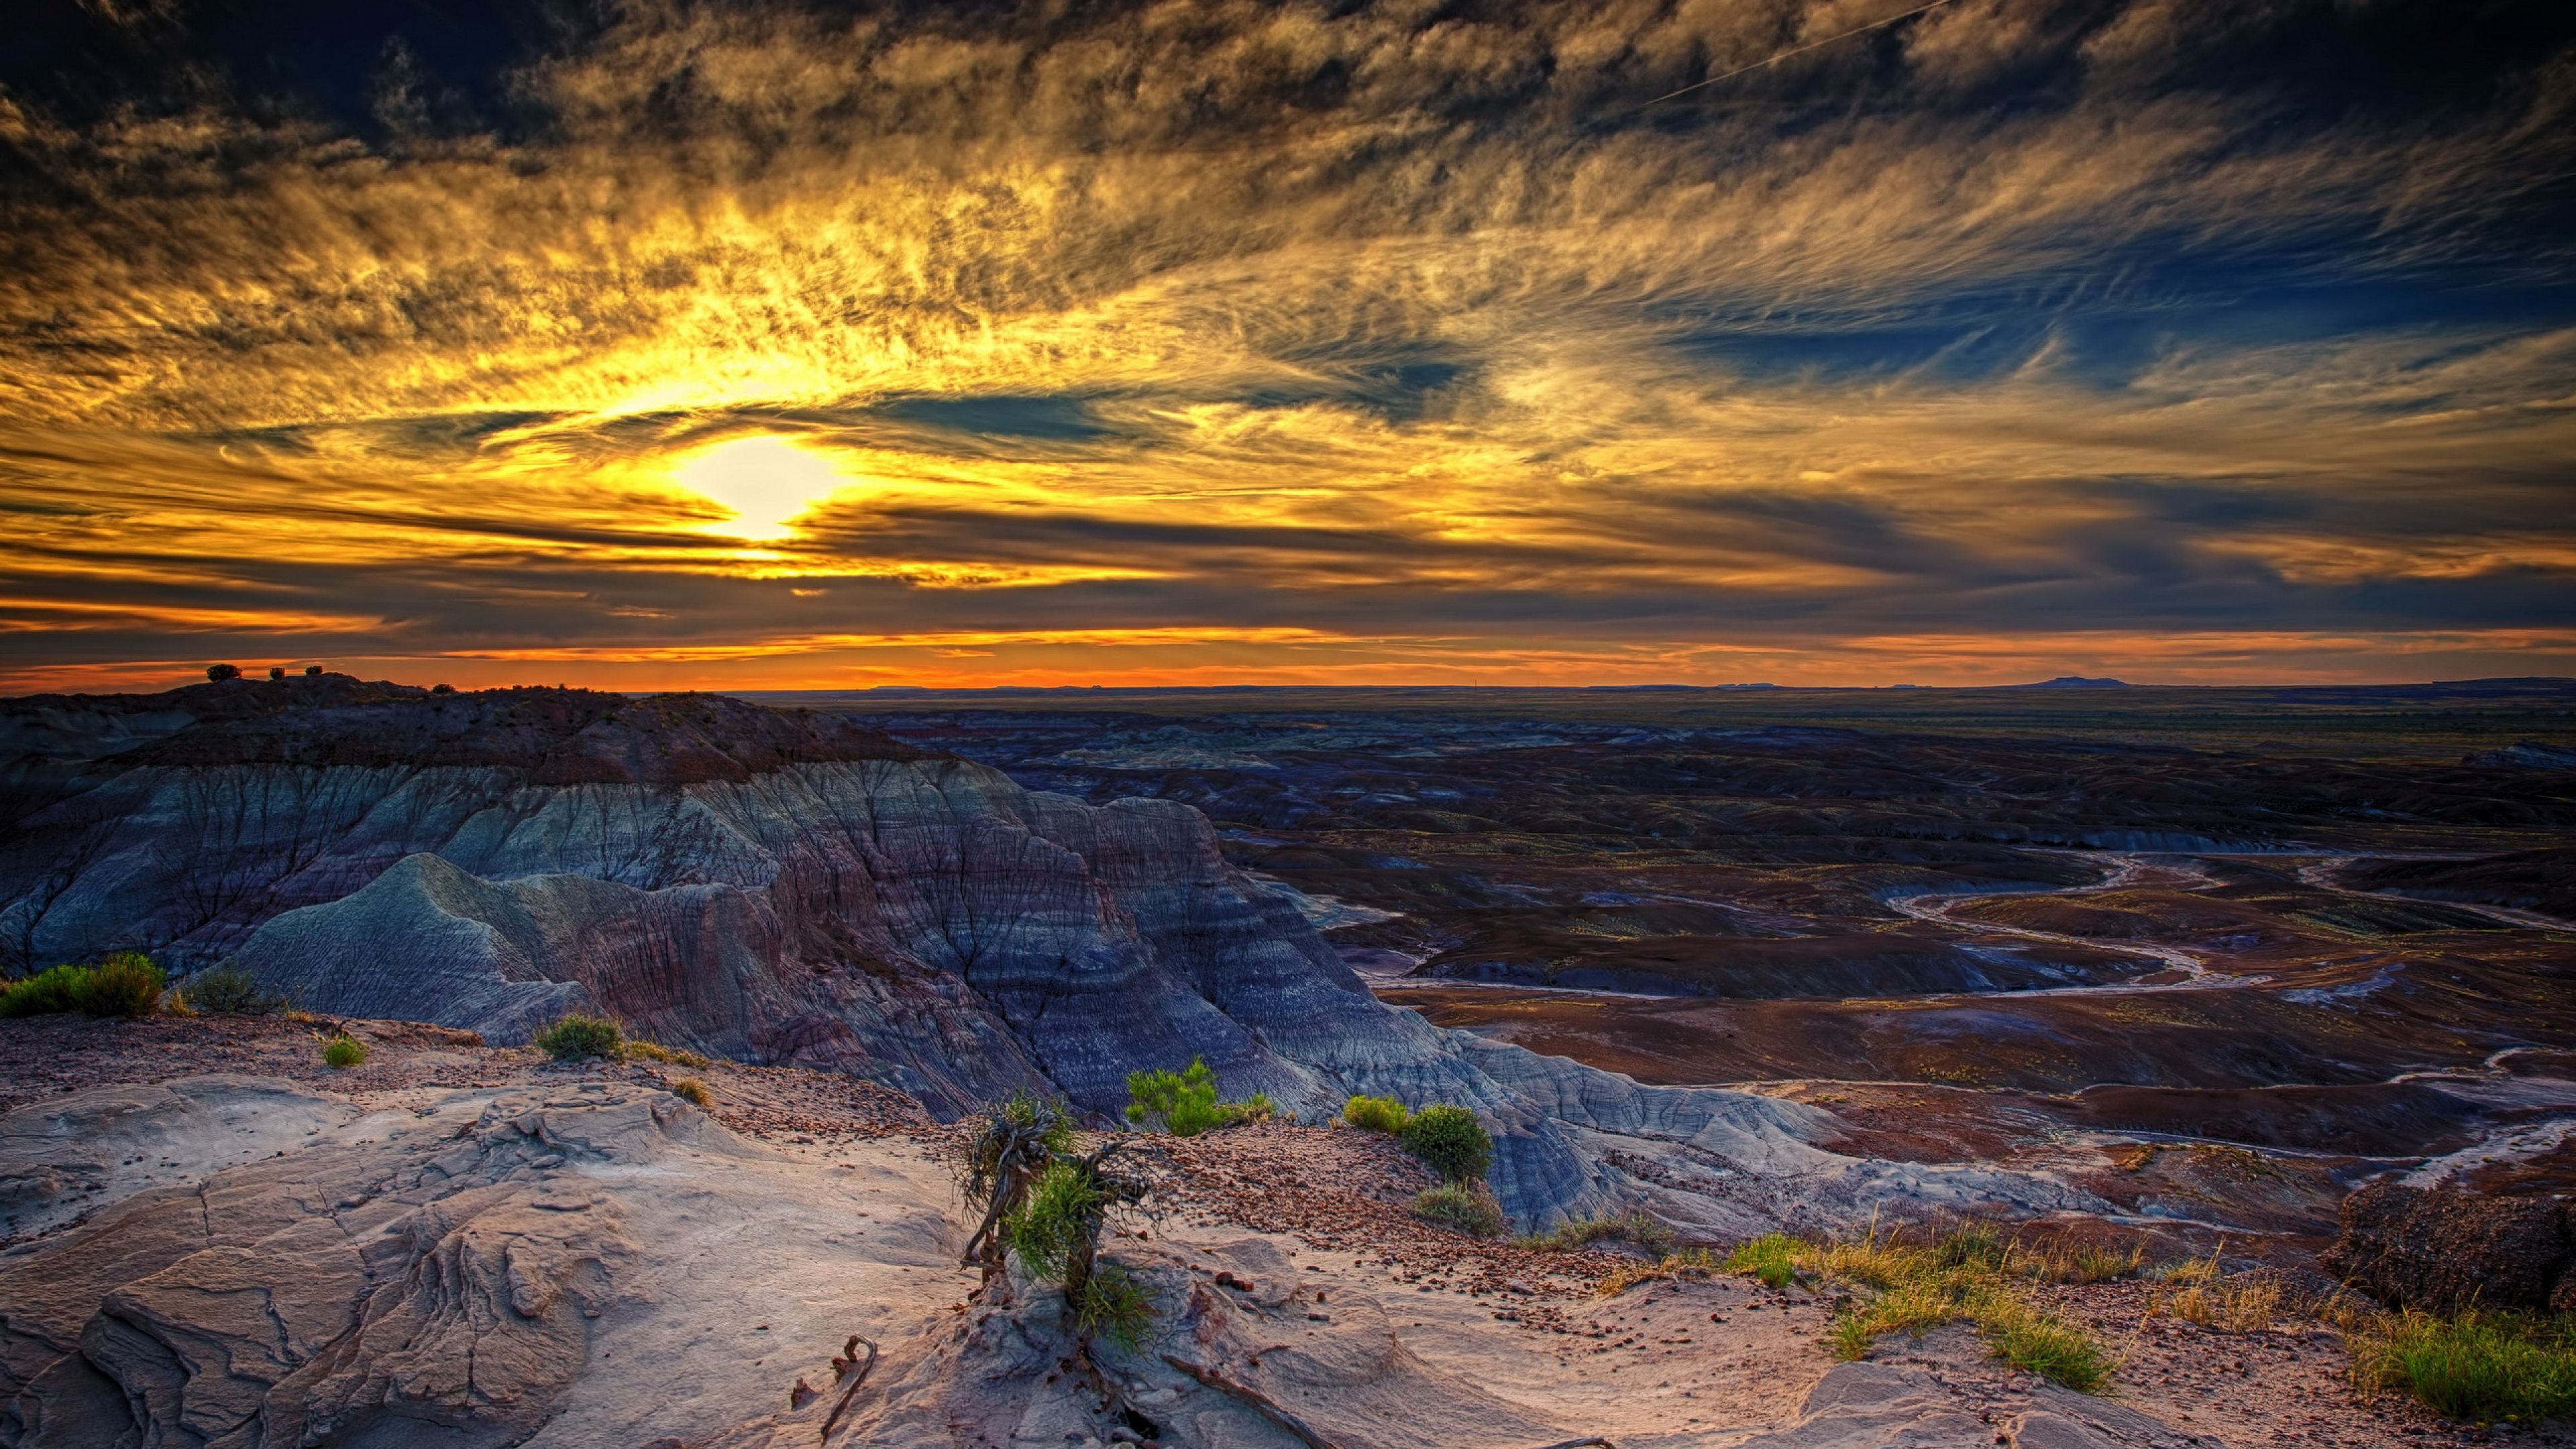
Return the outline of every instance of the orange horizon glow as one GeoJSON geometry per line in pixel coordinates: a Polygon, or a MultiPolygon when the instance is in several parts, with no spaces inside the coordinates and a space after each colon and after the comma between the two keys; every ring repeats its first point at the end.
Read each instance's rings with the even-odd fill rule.
{"type": "MultiPolygon", "coordinates": [[[[502,655],[366,656],[344,659],[224,658],[255,678],[273,664],[295,674],[315,662],[332,672],[417,685],[447,683],[464,690],[562,684],[628,693],[863,690],[881,685],[963,690],[997,688],[1423,687],[1564,688],[1650,684],[1714,687],[1763,683],[1789,688],[1985,688],[2073,675],[2119,678],[2135,686],[2210,687],[2393,684],[2506,677],[2571,677],[2576,631],[2323,640],[2258,634],[2189,639],[2095,639],[2083,653],[2061,653],[2064,642],[1895,638],[1847,641],[1848,657],[1823,662],[1787,647],[1692,651],[1719,657],[1602,659],[1542,648],[1430,658],[1416,642],[1305,638],[1298,647],[1350,657],[1287,667],[1258,656],[1283,639],[1176,638],[1175,631],[1137,631],[1129,638],[968,636],[639,652],[517,651],[502,655]],[[2333,663],[2288,664],[2302,650],[2377,662],[2377,673],[2333,663]],[[1048,654],[1081,662],[1038,663],[1048,654]],[[1191,659],[1208,652],[1237,658],[1191,659]]],[[[204,681],[203,663],[160,660],[0,673],[0,693],[153,693],[204,681]]]]}

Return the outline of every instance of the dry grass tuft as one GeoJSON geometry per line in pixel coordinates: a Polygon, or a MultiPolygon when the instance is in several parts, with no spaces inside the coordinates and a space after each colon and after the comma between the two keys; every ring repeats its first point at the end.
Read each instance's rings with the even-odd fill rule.
{"type": "Polygon", "coordinates": [[[1571,1250],[1602,1241],[1625,1241],[1657,1257],[1672,1250],[1676,1237],[1670,1228],[1642,1211],[1634,1210],[1622,1215],[1602,1215],[1584,1219],[1568,1219],[1547,1233],[1518,1237],[1514,1245],[1531,1250],[1571,1250]]]}
{"type": "Polygon", "coordinates": [[[712,1064],[709,1058],[691,1051],[671,1048],[650,1041],[628,1038],[622,1042],[622,1057],[631,1060],[645,1060],[702,1071],[708,1069],[712,1064]]]}
{"type": "Polygon", "coordinates": [[[2026,1248],[1990,1225],[1971,1223],[1922,1244],[1873,1229],[1858,1238],[1818,1241],[1773,1234],[1738,1245],[1726,1266],[1780,1290],[1799,1280],[1846,1286],[1858,1291],[1828,1333],[1828,1342],[1844,1360],[1863,1358],[1882,1336],[1898,1332],[1919,1335],[1948,1322],[1975,1324],[1996,1357],[2079,1392],[2099,1392],[2108,1382],[2114,1365],[2087,1331],[2040,1306],[2030,1291],[2036,1283],[2091,1281],[2133,1270],[2138,1259],[2101,1250],[2026,1248]]]}
{"type": "Polygon", "coordinates": [[[1596,1290],[1604,1297],[1615,1296],[1641,1284],[1654,1281],[1677,1281],[1685,1279],[1706,1279],[1721,1271],[1718,1262],[1707,1249],[1691,1248],[1668,1254],[1653,1262],[1642,1262],[1621,1267],[1603,1278],[1596,1290]]]}
{"type": "Polygon", "coordinates": [[[2224,1332],[2238,1333],[2262,1331],[2293,1310],[2278,1279],[2260,1272],[2228,1276],[2220,1266],[2218,1249],[2207,1256],[2165,1265],[2155,1271],[2156,1286],[2145,1316],[2168,1316],[2224,1332]]]}

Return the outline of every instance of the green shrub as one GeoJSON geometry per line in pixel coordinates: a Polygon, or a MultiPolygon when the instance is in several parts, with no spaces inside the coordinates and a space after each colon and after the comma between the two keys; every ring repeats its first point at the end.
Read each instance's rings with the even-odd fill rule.
{"type": "Polygon", "coordinates": [[[275,1012],[284,1005],[284,997],[262,991],[252,974],[238,965],[224,964],[197,973],[186,980],[177,993],[187,1007],[200,1013],[235,1015],[263,1015],[275,1012]]]}
{"type": "Polygon", "coordinates": [[[74,1001],[80,1011],[92,1017],[142,1018],[151,1015],[159,1005],[167,980],[165,972],[148,957],[132,951],[114,954],[91,969],[74,988],[74,1001]]]}
{"type": "Polygon", "coordinates": [[[77,1011],[90,1016],[137,1018],[151,1015],[160,1003],[167,979],[161,968],[141,953],[121,952],[94,966],[61,964],[12,985],[0,997],[0,1017],[20,1017],[77,1011]]]}
{"type": "Polygon", "coordinates": [[[1500,1235],[1508,1225],[1503,1214],[1484,1184],[1451,1181],[1422,1191],[1412,1200],[1411,1211],[1418,1218],[1472,1237],[1488,1238],[1500,1235]]]}
{"type": "Polygon", "coordinates": [[[622,1054],[623,1032],[615,1021],[603,1017],[569,1014],[560,1018],[535,1037],[534,1044],[548,1056],[560,1063],[596,1058],[614,1060],[622,1054]]]}
{"type": "Polygon", "coordinates": [[[2576,1321],[2477,1310],[2450,1318],[2410,1310],[2382,1320],[2357,1334],[2352,1346],[2354,1382],[2365,1390],[2403,1389],[2446,1418],[2470,1422],[2530,1422],[2576,1416],[2576,1321]]]}
{"type": "Polygon", "coordinates": [[[958,1184],[969,1206],[986,1215],[966,1245],[965,1261],[999,1268],[1014,1256],[1027,1274],[1059,1285],[1083,1354],[1094,1331],[1130,1347],[1140,1342],[1153,1314],[1150,1293],[1115,1265],[1097,1261],[1099,1237],[1112,1210],[1143,1200],[1153,1186],[1148,1178],[1121,1170],[1113,1159],[1138,1139],[1113,1136],[1086,1156],[1075,1157],[1071,1107],[1063,1101],[1021,1092],[989,1109],[984,1127],[966,1140],[958,1184]]]}
{"type": "Polygon", "coordinates": [[[1193,1136],[1216,1128],[1271,1121],[1277,1109],[1265,1094],[1257,1093],[1240,1103],[1218,1102],[1214,1073],[1196,1056],[1180,1074],[1160,1069],[1131,1072],[1126,1080],[1132,1097],[1124,1115],[1131,1124],[1150,1129],[1159,1128],[1176,1136],[1193,1136]]]}
{"type": "Polygon", "coordinates": [[[1094,1241],[1108,1204],[1107,1195],[1076,1163],[1059,1161],[1048,1166],[1033,1182],[1019,1210],[1004,1225],[1004,1236],[1025,1267],[1034,1276],[1060,1280],[1094,1241]]]}
{"type": "Polygon", "coordinates": [[[366,1044],[344,1033],[331,1039],[326,1045],[322,1055],[325,1063],[335,1069],[347,1069],[362,1064],[369,1054],[366,1044]]]}
{"type": "Polygon", "coordinates": [[[1091,1273],[1078,1297],[1075,1326],[1082,1336],[1104,1336],[1130,1353],[1139,1349],[1152,1322],[1154,1298],[1148,1285],[1115,1263],[1102,1263],[1091,1273]]]}
{"type": "Polygon", "coordinates": [[[101,1018],[140,1018],[150,1016],[158,1007],[168,980],[163,970],[146,956],[132,951],[114,954],[92,968],[73,988],[74,1003],[83,1014],[101,1018]]]}
{"type": "Polygon", "coordinates": [[[1449,1105],[1434,1105],[1421,1110],[1404,1123],[1397,1136],[1406,1150],[1454,1182],[1483,1178],[1492,1160],[1492,1138],[1468,1109],[1449,1105]]]}
{"type": "Polygon", "coordinates": [[[1180,1073],[1159,1069],[1131,1072],[1127,1079],[1132,1101],[1125,1110],[1126,1119],[1137,1126],[1158,1127],[1176,1136],[1193,1136],[1221,1125],[1224,1120],[1217,1103],[1214,1074],[1200,1058],[1194,1057],[1188,1067],[1180,1073]]]}
{"type": "Polygon", "coordinates": [[[90,968],[67,964],[54,966],[43,972],[10,985],[0,996],[0,1019],[77,1011],[78,991],[90,975],[90,968]]]}
{"type": "Polygon", "coordinates": [[[1402,1130],[1408,1118],[1408,1111],[1402,1103],[1390,1097],[1355,1095],[1348,1100],[1343,1111],[1343,1120],[1351,1127],[1393,1135],[1402,1130]]]}

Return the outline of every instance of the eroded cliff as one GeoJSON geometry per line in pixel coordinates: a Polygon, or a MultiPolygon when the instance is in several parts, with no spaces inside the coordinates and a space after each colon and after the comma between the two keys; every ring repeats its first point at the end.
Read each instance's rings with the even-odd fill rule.
{"type": "Polygon", "coordinates": [[[1496,1192],[1527,1223],[1584,1207],[1651,1199],[1674,1220],[1722,1229],[1845,1214],[1881,1198],[2075,1207],[2079,1195],[2043,1179],[1886,1166],[1818,1151],[1834,1123],[1816,1108],[1734,1092],[1658,1088],[1433,1027],[1375,1000],[1283,896],[1228,867],[1203,815],[1167,800],[1083,801],[1021,789],[998,770],[910,748],[834,719],[704,696],[621,697],[546,689],[446,695],[328,677],[196,687],[150,698],[16,701],[4,722],[14,805],[0,848],[0,935],[24,965],[138,947],[183,968],[230,958],[319,1012],[428,1021],[514,1042],[568,1008],[603,1009],[658,1040],[740,1060],[829,1067],[900,1087],[947,1116],[1020,1085],[1059,1089],[1098,1113],[1123,1104],[1128,1071],[1204,1057],[1232,1095],[1264,1090],[1289,1110],[1321,1115],[1355,1090],[1470,1104],[1497,1130],[1496,1192]]]}

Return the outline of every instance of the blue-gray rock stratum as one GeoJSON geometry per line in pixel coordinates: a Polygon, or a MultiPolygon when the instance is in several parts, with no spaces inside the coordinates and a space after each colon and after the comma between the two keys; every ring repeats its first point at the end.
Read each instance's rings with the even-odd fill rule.
{"type": "Polygon", "coordinates": [[[1186,804],[1137,798],[1099,805],[1021,788],[994,768],[905,746],[827,715],[775,711],[720,697],[521,690],[452,695],[326,676],[197,686],[160,696],[17,700],[0,719],[8,809],[0,849],[0,938],[22,966],[140,948],[183,970],[230,959],[316,1012],[427,1021],[514,1042],[569,1009],[605,1011],[652,1039],[744,1061],[829,1067],[900,1087],[947,1116],[1020,1086],[1059,1089],[1094,1113],[1118,1108],[1128,1071],[1204,1057],[1232,1096],[1263,1090],[1287,1110],[1321,1116],[1354,1090],[1471,1104],[1499,1133],[1495,1189],[1523,1221],[1637,1200],[1710,1229],[1842,1216],[1886,1197],[2037,1207],[2083,1205],[2085,1195],[2043,1178],[1868,1162],[1820,1150],[1837,1125],[1822,1109],[1741,1092],[1659,1087],[1450,1031],[1377,1001],[1282,893],[1227,866],[1207,819],[1186,804]]]}

